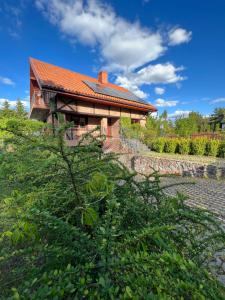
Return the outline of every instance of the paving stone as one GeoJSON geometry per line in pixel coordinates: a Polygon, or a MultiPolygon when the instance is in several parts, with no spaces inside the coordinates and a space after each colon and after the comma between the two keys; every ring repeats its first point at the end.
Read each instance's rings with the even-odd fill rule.
{"type": "Polygon", "coordinates": [[[165,189],[165,192],[169,195],[176,195],[177,192],[185,194],[189,197],[186,203],[190,205],[203,208],[211,211],[217,214],[221,218],[225,220],[225,181],[219,181],[212,179],[205,179],[199,178],[191,179],[193,178],[173,177],[162,177],[162,186],[166,186],[172,184],[179,184],[176,186],[170,187],[165,189]],[[178,185],[184,181],[185,185],[178,185]],[[196,184],[192,184],[193,181],[196,184]]]}

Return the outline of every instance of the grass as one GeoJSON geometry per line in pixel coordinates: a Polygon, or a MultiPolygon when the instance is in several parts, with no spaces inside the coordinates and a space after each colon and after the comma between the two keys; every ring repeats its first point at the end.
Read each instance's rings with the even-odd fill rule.
{"type": "Polygon", "coordinates": [[[141,154],[145,156],[149,156],[152,157],[170,159],[184,161],[199,163],[209,164],[220,165],[224,165],[225,167],[225,159],[213,157],[205,156],[186,155],[176,154],[164,153],[160,153],[152,151],[147,151],[149,152],[142,152],[141,154]]]}

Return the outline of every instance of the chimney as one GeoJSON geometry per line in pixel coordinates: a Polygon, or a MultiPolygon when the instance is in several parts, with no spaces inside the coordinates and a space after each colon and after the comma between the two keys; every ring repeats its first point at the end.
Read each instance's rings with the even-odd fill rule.
{"type": "Polygon", "coordinates": [[[100,71],[98,75],[98,80],[100,84],[107,84],[108,82],[108,73],[105,71],[100,71]]]}

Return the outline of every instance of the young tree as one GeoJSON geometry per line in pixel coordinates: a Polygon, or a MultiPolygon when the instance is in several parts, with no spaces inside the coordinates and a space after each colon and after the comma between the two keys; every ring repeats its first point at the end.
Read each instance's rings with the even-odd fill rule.
{"type": "Polygon", "coordinates": [[[27,116],[27,112],[25,108],[25,106],[21,100],[19,98],[16,103],[16,107],[15,110],[18,116],[23,118],[27,116]]]}
{"type": "Polygon", "coordinates": [[[175,120],[175,130],[178,135],[183,136],[190,136],[191,134],[201,132],[205,126],[205,122],[203,116],[197,112],[192,112],[186,117],[181,117],[175,120]]]}
{"type": "Polygon", "coordinates": [[[0,109],[0,117],[8,117],[13,114],[13,110],[10,108],[10,104],[8,100],[5,100],[3,103],[1,108],[0,109]]]}

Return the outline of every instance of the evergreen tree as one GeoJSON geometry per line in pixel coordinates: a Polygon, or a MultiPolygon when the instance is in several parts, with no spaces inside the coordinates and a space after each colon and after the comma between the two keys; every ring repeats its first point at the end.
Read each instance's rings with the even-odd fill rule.
{"type": "Polygon", "coordinates": [[[168,114],[166,110],[164,110],[160,117],[161,118],[165,120],[169,119],[168,118],[168,114]]]}
{"type": "Polygon", "coordinates": [[[15,109],[18,116],[22,117],[26,117],[27,115],[27,113],[24,105],[20,99],[18,99],[16,103],[16,109],[15,109]]]}
{"type": "Polygon", "coordinates": [[[10,104],[8,100],[5,100],[2,105],[1,109],[0,110],[0,117],[8,117],[13,114],[13,110],[10,108],[10,104]]]}
{"type": "Polygon", "coordinates": [[[64,141],[65,131],[71,124],[55,129],[55,137],[51,133],[51,127],[44,131],[41,123],[19,118],[9,120],[1,129],[11,133],[10,138],[5,139],[5,147],[0,154],[0,226],[1,230],[0,241],[1,252],[0,269],[0,285],[2,299],[203,299],[222,300],[225,296],[225,290],[213,276],[208,263],[214,252],[225,248],[225,238],[223,228],[213,215],[198,208],[192,208],[186,205],[184,196],[168,197],[159,185],[160,177],[157,172],[136,181],[136,174],[126,169],[113,154],[104,154],[99,146],[102,141],[100,137],[95,139],[89,134],[81,140],[77,147],[68,147],[64,141]]]}
{"type": "Polygon", "coordinates": [[[213,132],[217,131],[218,130],[222,130],[225,123],[225,108],[216,108],[210,118],[209,123],[213,132]]]}

